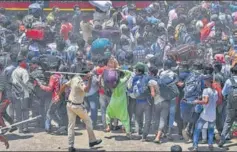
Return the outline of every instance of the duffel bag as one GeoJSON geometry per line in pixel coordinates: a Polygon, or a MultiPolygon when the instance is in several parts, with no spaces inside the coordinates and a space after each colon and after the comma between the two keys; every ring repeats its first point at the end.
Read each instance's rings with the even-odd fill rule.
{"type": "Polygon", "coordinates": [[[45,34],[43,29],[27,29],[26,36],[27,38],[35,40],[43,40],[44,38],[44,36],[45,34]]]}

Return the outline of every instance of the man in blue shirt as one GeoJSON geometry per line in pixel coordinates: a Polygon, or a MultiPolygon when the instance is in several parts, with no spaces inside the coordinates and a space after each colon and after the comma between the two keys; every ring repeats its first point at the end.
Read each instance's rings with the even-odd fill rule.
{"type": "MultiPolygon", "coordinates": [[[[227,99],[227,105],[226,109],[227,113],[226,112],[226,117],[223,129],[221,135],[221,139],[218,145],[219,147],[223,147],[223,146],[225,143],[226,137],[230,130],[234,121],[237,116],[237,109],[233,108],[233,106],[230,106],[230,102],[228,100],[230,99],[227,99]]],[[[226,97],[230,94],[232,87],[233,84],[231,83],[231,79],[228,79],[225,83],[225,84],[222,91],[223,96],[226,97]]],[[[231,70],[231,71],[233,75],[232,77],[237,84],[237,65],[235,65],[231,70]]]]}
{"type": "MultiPolygon", "coordinates": [[[[148,136],[151,124],[152,110],[152,105],[150,101],[150,94],[148,93],[142,97],[136,98],[135,117],[136,115],[136,124],[139,136],[140,135],[142,135],[142,141],[144,142],[148,136]],[[143,114],[145,118],[145,123],[143,128],[143,126],[143,114]]],[[[148,90],[148,81],[149,81],[148,77],[145,73],[145,66],[143,65],[138,65],[134,68],[136,69],[136,74],[133,79],[132,85],[134,91],[135,84],[142,85],[140,86],[146,87],[146,85],[148,90]]]]}

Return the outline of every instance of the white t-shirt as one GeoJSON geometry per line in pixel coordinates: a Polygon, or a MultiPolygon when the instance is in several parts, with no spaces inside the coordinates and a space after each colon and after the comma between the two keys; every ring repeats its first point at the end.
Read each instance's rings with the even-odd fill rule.
{"type": "Polygon", "coordinates": [[[164,99],[160,96],[160,90],[158,84],[155,80],[151,80],[148,82],[148,86],[153,86],[155,88],[155,92],[156,94],[154,98],[154,104],[156,105],[161,102],[166,100],[164,99]]]}
{"type": "Polygon", "coordinates": [[[218,94],[216,90],[209,88],[205,88],[203,91],[203,95],[201,96],[205,97],[209,97],[209,101],[208,104],[204,105],[203,106],[203,110],[200,116],[203,120],[210,122],[214,122],[216,119],[216,103],[218,99],[218,94]]]}

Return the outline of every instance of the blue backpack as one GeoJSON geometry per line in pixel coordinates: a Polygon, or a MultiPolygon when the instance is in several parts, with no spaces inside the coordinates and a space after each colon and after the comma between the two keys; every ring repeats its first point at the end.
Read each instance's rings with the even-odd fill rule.
{"type": "Polygon", "coordinates": [[[112,44],[110,40],[106,38],[99,38],[94,41],[93,42],[91,46],[91,53],[93,53],[98,54],[99,52],[99,54],[104,52],[106,47],[111,46],[112,44]]]}
{"type": "Polygon", "coordinates": [[[187,77],[187,78],[185,82],[184,93],[184,98],[187,99],[185,98],[195,97],[199,97],[202,91],[202,85],[200,76],[196,74],[192,73],[187,77]]]}
{"type": "Polygon", "coordinates": [[[156,54],[159,55],[163,53],[160,51],[162,51],[159,44],[157,42],[151,45],[151,54],[156,55],[156,54]]]}
{"type": "Polygon", "coordinates": [[[135,76],[133,79],[133,84],[132,91],[136,99],[145,99],[149,97],[150,95],[150,91],[148,85],[149,80],[150,80],[148,76],[144,75],[140,76],[135,76]]]}

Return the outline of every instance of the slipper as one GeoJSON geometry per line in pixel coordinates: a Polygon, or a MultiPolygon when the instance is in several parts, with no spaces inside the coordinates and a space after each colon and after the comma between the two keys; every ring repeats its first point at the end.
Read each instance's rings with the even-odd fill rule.
{"type": "Polygon", "coordinates": [[[153,141],[153,142],[157,144],[161,144],[161,141],[156,139],[153,141]]]}

